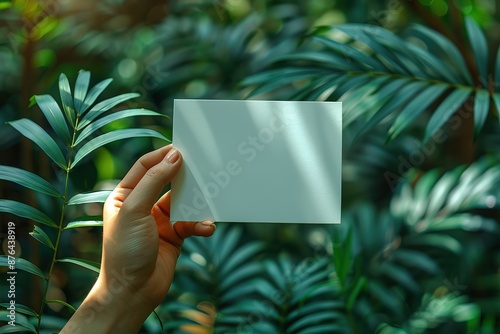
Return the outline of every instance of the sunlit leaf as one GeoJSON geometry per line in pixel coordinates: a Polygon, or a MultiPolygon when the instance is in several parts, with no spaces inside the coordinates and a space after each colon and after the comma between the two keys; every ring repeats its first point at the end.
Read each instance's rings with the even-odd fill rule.
{"type": "Polygon", "coordinates": [[[112,191],[105,190],[103,191],[94,191],[94,192],[78,194],[74,196],[69,200],[67,204],[70,205],[74,205],[92,203],[104,203],[111,193],[112,191]]]}
{"type": "Polygon", "coordinates": [[[96,100],[99,96],[107,87],[113,80],[114,79],[105,79],[94,86],[88,93],[84,101],[81,106],[80,113],[81,114],[85,113],[85,112],[96,100]]]}
{"type": "Polygon", "coordinates": [[[474,128],[475,138],[479,134],[486,120],[490,107],[490,96],[488,91],[484,90],[478,90],[475,96],[474,111],[474,128]]]}
{"type": "Polygon", "coordinates": [[[47,305],[48,304],[53,303],[62,305],[68,308],[74,312],[76,312],[76,309],[71,305],[64,301],[60,300],[46,300],[47,305]]]}
{"type": "Polygon", "coordinates": [[[466,15],[465,20],[466,29],[469,40],[479,73],[481,76],[483,83],[488,83],[488,47],[485,35],[484,34],[481,29],[475,21],[466,15]]]}
{"type": "Polygon", "coordinates": [[[80,116],[81,112],[82,114],[81,109],[84,101],[87,94],[88,87],[90,82],[90,72],[84,70],[80,70],[77,79],[76,78],[74,97],[74,104],[76,111],[80,116]]]}
{"type": "Polygon", "coordinates": [[[465,101],[469,96],[471,92],[471,88],[458,88],[448,95],[445,99],[437,108],[428,122],[424,138],[424,142],[430,139],[444,124],[455,112],[465,101]]]}
{"type": "Polygon", "coordinates": [[[129,138],[144,137],[149,137],[158,138],[166,141],[170,141],[168,139],[156,131],[149,129],[123,129],[119,130],[116,130],[102,135],[91,140],[81,147],[76,154],[70,168],[75,167],[79,161],[92,152],[98,148],[111,142],[115,141],[129,138]]]}
{"type": "Polygon", "coordinates": [[[10,256],[4,255],[0,255],[0,267],[8,267],[7,273],[11,272],[15,272],[17,270],[21,270],[38,276],[45,279],[45,276],[41,270],[37,266],[30,262],[22,258],[15,258],[10,256]],[[8,259],[15,259],[15,264],[10,264],[8,259]]]}
{"type": "Polygon", "coordinates": [[[66,169],[66,162],[64,157],[60,149],[55,141],[38,125],[32,121],[28,119],[22,119],[14,121],[8,123],[16,129],[16,130],[39,146],[53,161],[63,169],[66,169]]]}
{"type": "Polygon", "coordinates": [[[68,127],[64,118],[64,116],[61,110],[52,96],[48,95],[35,95],[36,102],[42,111],[50,125],[54,131],[65,144],[69,144],[71,139],[69,135],[68,127]]]}
{"type": "Polygon", "coordinates": [[[63,258],[65,259],[60,259],[56,260],[56,262],[67,263],[71,263],[82,267],[95,272],[98,273],[100,272],[100,264],[96,262],[82,259],[74,258],[63,258]]]}
{"type": "Polygon", "coordinates": [[[68,122],[74,126],[75,122],[75,112],[73,100],[71,93],[71,88],[68,79],[65,74],[62,73],[59,78],[59,87],[60,95],[64,111],[68,122]]]}
{"type": "Polygon", "coordinates": [[[50,248],[54,250],[55,250],[55,247],[52,242],[50,238],[40,227],[35,225],[34,227],[34,231],[30,232],[29,234],[38,241],[50,248]]]}
{"type": "Polygon", "coordinates": [[[62,196],[53,185],[48,182],[37,175],[19,168],[7,166],[0,166],[0,179],[8,181],[14,182],[20,185],[41,193],[56,197],[60,197],[62,196]]]}
{"type": "Polygon", "coordinates": [[[0,212],[4,212],[13,214],[17,216],[27,218],[32,220],[46,225],[52,227],[56,228],[57,226],[53,221],[42,212],[34,208],[23,203],[11,200],[4,199],[0,199],[0,212]]]}
{"type": "Polygon", "coordinates": [[[139,94],[135,93],[127,93],[125,94],[119,95],[100,102],[93,107],[83,117],[77,127],[78,130],[80,130],[91,123],[94,119],[117,105],[126,101],[140,96],[139,94]]]}
{"type": "Polygon", "coordinates": [[[130,109],[116,112],[101,118],[93,122],[83,129],[76,139],[75,144],[76,145],[80,144],[87,137],[97,130],[110,123],[114,121],[130,117],[137,116],[162,116],[166,117],[165,115],[152,111],[144,109],[130,109]]]}
{"type": "Polygon", "coordinates": [[[69,222],[65,228],[63,229],[69,229],[83,227],[102,227],[103,225],[102,217],[89,217],[85,219],[81,218],[80,219],[69,222]]]}

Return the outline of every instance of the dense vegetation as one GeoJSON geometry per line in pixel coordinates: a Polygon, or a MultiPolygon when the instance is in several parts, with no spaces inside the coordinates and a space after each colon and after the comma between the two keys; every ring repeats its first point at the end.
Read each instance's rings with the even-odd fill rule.
{"type": "MultiPolygon", "coordinates": [[[[499,139],[500,89],[500,13],[494,1],[366,1],[214,0],[170,1],[107,0],[102,2],[0,0],[0,148],[0,209],[3,253],[9,254],[8,240],[9,222],[15,223],[17,267],[17,331],[56,333],[83,299],[100,269],[101,203],[139,155],[166,143],[171,136],[171,111],[173,98],[209,98],[342,101],[344,118],[343,209],[340,226],[233,224],[219,224],[216,235],[208,239],[187,240],[169,296],[142,326],[146,333],[500,333],[500,237],[499,233],[500,171],[499,139]]],[[[8,308],[5,281],[2,277],[1,305],[8,308]]],[[[8,257],[1,256],[2,272],[8,272],[8,257]]],[[[1,310],[1,321],[8,321],[8,311],[1,310]]],[[[0,333],[12,332],[12,327],[4,326],[0,333]]]]}

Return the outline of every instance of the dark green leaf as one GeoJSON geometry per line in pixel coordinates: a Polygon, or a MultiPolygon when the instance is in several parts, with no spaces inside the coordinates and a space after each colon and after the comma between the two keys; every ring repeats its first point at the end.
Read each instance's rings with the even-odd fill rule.
{"type": "Polygon", "coordinates": [[[82,259],[74,258],[65,258],[63,259],[59,259],[55,261],[57,262],[70,263],[75,264],[82,267],[98,273],[100,272],[100,264],[96,262],[82,259]]]}
{"type": "Polygon", "coordinates": [[[61,300],[46,300],[46,302],[47,304],[54,303],[62,305],[68,308],[74,312],[76,312],[76,309],[71,305],[66,302],[65,302],[61,300]]]}
{"type": "Polygon", "coordinates": [[[500,90],[500,46],[497,51],[497,55],[496,59],[495,70],[494,80],[495,82],[495,91],[496,91],[500,90]]]}
{"type": "Polygon", "coordinates": [[[169,142],[169,140],[165,137],[156,131],[149,129],[122,129],[120,130],[116,130],[102,135],[91,140],[81,147],[76,154],[70,168],[74,168],[80,160],[98,148],[111,142],[124,139],[130,138],[145,137],[149,137],[158,138],[169,142]]]}
{"type": "Polygon", "coordinates": [[[75,110],[73,101],[69,82],[65,74],[61,74],[59,78],[59,87],[60,95],[64,111],[68,122],[74,126],[75,122],[75,110]]]}
{"type": "Polygon", "coordinates": [[[394,281],[398,286],[403,287],[415,293],[417,293],[421,290],[418,284],[412,276],[404,267],[395,265],[387,261],[384,262],[379,265],[380,274],[385,276],[394,281]]]}
{"type": "Polygon", "coordinates": [[[481,29],[473,19],[469,17],[465,17],[466,30],[476,63],[476,65],[483,81],[483,83],[487,83],[489,79],[488,76],[488,48],[486,39],[484,34],[481,29]]]}
{"type": "Polygon", "coordinates": [[[429,256],[425,253],[407,249],[398,248],[396,251],[391,254],[391,258],[396,261],[405,266],[417,268],[430,274],[437,274],[440,270],[440,269],[436,261],[435,261],[429,256]]]}
{"type": "Polygon", "coordinates": [[[476,139],[481,130],[487,117],[490,107],[490,96],[488,91],[484,90],[478,90],[475,96],[474,111],[474,131],[476,139]]]}
{"type": "Polygon", "coordinates": [[[27,272],[38,276],[45,279],[46,278],[42,271],[35,265],[32,263],[22,258],[14,258],[15,260],[15,264],[12,268],[10,263],[9,265],[8,259],[13,259],[13,257],[5,255],[0,255],[0,267],[8,267],[7,274],[12,271],[14,272],[17,270],[22,270],[27,272]]]}
{"type": "Polygon", "coordinates": [[[451,193],[452,189],[456,186],[457,182],[465,168],[465,166],[461,167],[458,167],[442,176],[436,183],[429,195],[429,203],[426,214],[427,217],[432,217],[438,214],[438,213],[443,207],[447,199],[447,196],[451,193]]]}
{"type": "Polygon", "coordinates": [[[497,115],[499,119],[499,123],[500,121],[500,93],[494,93],[493,96],[493,101],[494,101],[497,112],[497,115]]]}
{"type": "MultiPolygon", "coordinates": [[[[27,327],[25,327],[21,325],[16,323],[16,326],[6,325],[0,327],[0,334],[15,333],[21,332],[25,333],[28,332],[37,333],[32,324],[31,326],[27,327]]],[[[6,320],[9,321],[11,320],[6,320]]],[[[1,10],[1,6],[0,8],[1,10]]]]}
{"type": "MultiPolygon", "coordinates": [[[[18,303],[16,301],[16,312],[17,312],[30,316],[36,317],[38,316],[37,312],[26,306],[18,303]]],[[[6,308],[10,307],[10,303],[0,303],[0,306],[6,308]]]]}
{"type": "Polygon", "coordinates": [[[259,243],[252,243],[246,244],[238,247],[237,251],[232,254],[227,260],[226,262],[220,264],[221,268],[221,275],[226,276],[233,272],[237,268],[242,266],[253,257],[254,257],[263,249],[263,245],[259,243]]]}
{"type": "Polygon", "coordinates": [[[136,97],[141,96],[136,93],[126,93],[128,94],[123,94],[100,102],[94,106],[91,110],[84,115],[77,127],[77,130],[80,130],[91,123],[94,119],[119,104],[136,97]]]}
{"type": "Polygon", "coordinates": [[[82,115],[81,109],[84,101],[87,94],[88,87],[90,82],[90,72],[84,70],[80,70],[75,84],[74,101],[74,106],[78,115],[82,115]]]}
{"type": "Polygon", "coordinates": [[[37,175],[27,171],[18,168],[7,166],[0,166],[0,179],[13,182],[25,187],[41,193],[56,197],[61,197],[62,195],[48,182],[37,175]]]}
{"type": "Polygon", "coordinates": [[[82,105],[81,104],[80,114],[83,114],[96,100],[99,96],[107,87],[113,80],[114,79],[105,79],[94,86],[88,93],[82,105]]]}
{"type": "Polygon", "coordinates": [[[48,235],[38,226],[35,225],[34,227],[34,231],[29,233],[30,235],[41,243],[45,245],[53,250],[55,250],[55,247],[52,242],[48,235]]]}
{"type": "Polygon", "coordinates": [[[448,95],[445,99],[437,108],[434,112],[427,125],[425,134],[424,138],[424,142],[430,139],[444,124],[453,114],[465,101],[469,96],[471,92],[471,88],[458,88],[448,95]]]}
{"type": "Polygon", "coordinates": [[[64,157],[60,149],[54,140],[38,125],[32,121],[28,119],[22,119],[14,121],[8,123],[16,129],[16,130],[39,146],[53,161],[63,169],[66,169],[66,162],[64,157]]]}
{"type": "Polygon", "coordinates": [[[66,227],[63,229],[69,229],[83,227],[102,227],[103,225],[103,220],[91,219],[86,220],[80,219],[68,223],[66,227]]]}
{"type": "Polygon", "coordinates": [[[326,322],[328,323],[332,321],[332,312],[319,312],[311,315],[304,316],[299,320],[295,322],[287,328],[287,333],[293,333],[297,331],[297,333],[301,333],[302,329],[305,329],[313,327],[316,325],[323,324],[326,322]]]}
{"type": "Polygon", "coordinates": [[[48,95],[36,95],[35,99],[37,103],[40,108],[54,131],[65,144],[69,144],[71,139],[67,124],[65,119],[63,113],[56,102],[52,96],[48,95]]]}
{"type": "Polygon", "coordinates": [[[446,85],[433,85],[426,88],[419,94],[413,99],[410,102],[401,112],[389,130],[388,137],[389,135],[389,140],[393,140],[405,129],[423,112],[444,92],[447,87],[446,85]]]}
{"type": "Polygon", "coordinates": [[[106,116],[93,122],[85,128],[83,130],[78,136],[75,142],[75,146],[79,144],[92,133],[106,125],[114,121],[125,118],[136,116],[166,116],[156,112],[144,109],[129,109],[127,110],[119,111],[106,116]]]}
{"type": "Polygon", "coordinates": [[[13,214],[17,216],[27,218],[46,225],[52,227],[57,228],[57,225],[48,217],[40,211],[34,208],[23,203],[18,202],[12,200],[0,199],[0,212],[5,212],[13,214]]]}
{"type": "Polygon", "coordinates": [[[78,194],[74,196],[69,200],[67,204],[70,205],[74,205],[92,203],[104,203],[111,193],[113,191],[109,190],[105,190],[101,191],[98,191],[87,193],[78,194]]]}
{"type": "Polygon", "coordinates": [[[455,254],[459,254],[462,249],[462,244],[453,237],[449,235],[441,234],[436,234],[427,233],[408,237],[404,240],[405,245],[425,247],[433,247],[443,249],[455,254]]]}
{"type": "Polygon", "coordinates": [[[442,55],[448,57],[451,63],[453,63],[455,69],[460,73],[466,84],[472,85],[473,83],[470,73],[467,71],[467,67],[463,58],[463,57],[457,48],[451,41],[435,31],[424,26],[420,25],[414,25],[412,30],[423,36],[426,42],[432,41],[438,48],[442,50],[442,55]]]}

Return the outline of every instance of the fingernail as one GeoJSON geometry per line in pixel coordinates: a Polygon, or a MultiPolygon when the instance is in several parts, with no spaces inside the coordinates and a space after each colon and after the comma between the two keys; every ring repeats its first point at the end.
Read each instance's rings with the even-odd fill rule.
{"type": "Polygon", "coordinates": [[[174,148],[171,148],[171,149],[166,156],[166,158],[170,163],[174,163],[178,160],[180,155],[178,150],[174,148]]]}
{"type": "Polygon", "coordinates": [[[210,226],[214,228],[214,231],[216,227],[214,222],[208,221],[202,221],[201,224],[205,226],[210,226]]]}

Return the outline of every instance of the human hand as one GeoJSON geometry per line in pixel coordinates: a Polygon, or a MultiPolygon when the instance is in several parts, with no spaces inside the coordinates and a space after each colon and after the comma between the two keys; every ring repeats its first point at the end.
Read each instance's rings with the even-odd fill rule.
{"type": "Polygon", "coordinates": [[[179,152],[170,145],[147,154],[140,158],[114,190],[104,205],[103,253],[100,273],[97,282],[82,305],[64,328],[62,333],[78,333],[77,329],[82,332],[105,333],[136,333],[146,318],[165,297],[172,282],[176,263],[184,239],[191,236],[211,236],[216,226],[211,222],[177,222],[173,226],[170,222],[170,191],[157,200],[164,187],[172,180],[182,164],[182,158],[179,152]]]}

